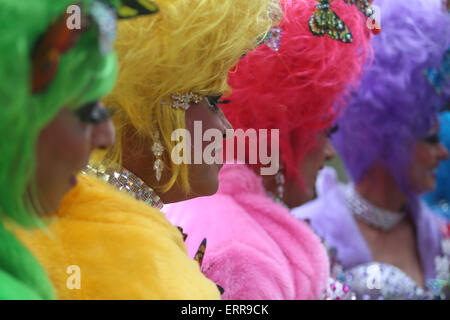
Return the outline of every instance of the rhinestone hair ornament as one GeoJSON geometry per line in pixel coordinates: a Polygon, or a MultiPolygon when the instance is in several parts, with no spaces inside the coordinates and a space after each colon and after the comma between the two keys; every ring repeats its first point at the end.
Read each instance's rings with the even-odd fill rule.
{"type": "MultiPolygon", "coordinates": [[[[361,13],[363,13],[367,18],[371,18],[375,20],[374,16],[375,12],[374,7],[373,9],[372,4],[373,0],[344,0],[344,2],[350,5],[355,5],[361,13]]],[[[371,32],[376,35],[380,33],[381,32],[381,28],[378,21],[374,21],[376,22],[376,26],[375,28],[371,28],[371,32]]]]}
{"type": "Polygon", "coordinates": [[[353,43],[353,37],[349,29],[341,19],[331,8],[331,2],[334,0],[318,0],[319,3],[316,7],[316,9],[313,14],[310,18],[308,22],[309,28],[312,34],[316,36],[321,37],[327,34],[331,39],[346,43],[353,43]]]}
{"type": "Polygon", "coordinates": [[[450,46],[445,53],[442,61],[440,67],[436,68],[428,68],[424,70],[424,74],[429,83],[433,86],[435,90],[438,95],[442,95],[443,88],[449,80],[450,76],[450,46]]]}
{"type": "Polygon", "coordinates": [[[279,51],[280,45],[281,47],[282,29],[278,26],[271,29],[264,40],[261,44],[266,44],[271,50],[275,51],[279,51]]]}
{"type": "MultiPolygon", "coordinates": [[[[266,44],[272,51],[278,51],[281,45],[282,29],[278,26],[276,26],[271,29],[263,39],[258,39],[259,45],[266,44]]],[[[275,7],[271,7],[269,11],[269,15],[272,20],[277,23],[281,22],[283,18],[283,11],[278,1],[273,1],[276,5],[275,7]]]]}
{"type": "Polygon", "coordinates": [[[370,17],[374,14],[374,11],[372,7],[371,7],[373,0],[344,0],[344,2],[350,5],[355,5],[358,9],[360,11],[367,17],[369,18],[370,17]]]}
{"type": "MultiPolygon", "coordinates": [[[[191,92],[185,93],[175,93],[170,96],[172,102],[161,102],[162,105],[168,105],[176,109],[184,109],[185,111],[189,109],[191,103],[197,104],[201,102],[202,99],[206,99],[205,97],[199,94],[191,92]]],[[[270,49],[274,51],[278,51],[281,45],[281,41],[282,31],[280,27],[273,27],[267,34],[264,38],[258,38],[257,41],[259,45],[266,44],[270,49]]],[[[271,0],[275,6],[271,6],[268,12],[271,19],[276,23],[282,22],[283,15],[283,11],[280,4],[277,0],[271,0]]]]}
{"type": "Polygon", "coordinates": [[[190,106],[191,103],[197,104],[201,102],[205,97],[199,94],[193,93],[194,92],[190,92],[182,94],[180,93],[176,93],[171,95],[172,102],[171,103],[165,102],[161,102],[162,105],[168,105],[176,109],[180,109],[188,110],[190,106]]]}

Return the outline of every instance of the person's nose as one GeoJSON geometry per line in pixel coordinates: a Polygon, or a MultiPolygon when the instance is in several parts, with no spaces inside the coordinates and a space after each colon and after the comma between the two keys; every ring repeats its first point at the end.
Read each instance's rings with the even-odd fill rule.
{"type": "Polygon", "coordinates": [[[96,125],[95,126],[92,131],[92,135],[91,139],[92,143],[92,149],[107,149],[113,146],[115,142],[115,129],[112,120],[108,119],[96,125]]]}
{"type": "Polygon", "coordinates": [[[445,160],[449,158],[449,152],[445,146],[441,143],[440,143],[438,147],[438,157],[439,161],[441,161],[445,160]]]}
{"type": "Polygon", "coordinates": [[[327,161],[331,160],[336,156],[336,152],[332,145],[331,144],[329,140],[329,139],[326,140],[325,151],[325,160],[327,161]]]}

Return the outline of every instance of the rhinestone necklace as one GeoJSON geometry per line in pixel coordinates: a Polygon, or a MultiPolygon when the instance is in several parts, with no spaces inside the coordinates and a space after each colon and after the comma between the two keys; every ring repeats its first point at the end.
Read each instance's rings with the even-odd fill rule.
{"type": "Polygon", "coordinates": [[[356,191],[352,185],[343,186],[343,191],[348,206],[354,215],[361,220],[370,225],[374,227],[382,229],[386,231],[390,230],[398,224],[406,215],[406,211],[400,212],[396,212],[382,209],[371,204],[359,195],[356,191]]]}
{"type": "Polygon", "coordinates": [[[154,190],[145,184],[144,181],[125,168],[121,168],[119,172],[101,165],[95,166],[89,165],[81,172],[86,175],[92,176],[103,181],[132,196],[138,200],[146,202],[153,207],[161,210],[164,204],[154,190]]]}

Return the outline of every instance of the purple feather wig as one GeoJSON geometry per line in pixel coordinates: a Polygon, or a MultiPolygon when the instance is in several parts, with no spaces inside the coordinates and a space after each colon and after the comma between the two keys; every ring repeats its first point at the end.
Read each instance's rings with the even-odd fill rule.
{"type": "Polygon", "coordinates": [[[342,158],[353,181],[357,184],[374,165],[381,165],[391,172],[401,189],[409,195],[414,194],[408,180],[411,161],[416,141],[425,136],[437,120],[438,114],[438,106],[449,99],[449,90],[444,90],[440,96],[424,75],[424,69],[431,67],[438,68],[450,43],[450,24],[449,15],[442,10],[441,0],[375,0],[374,5],[380,6],[382,33],[373,37],[374,57],[373,63],[364,74],[358,91],[354,95],[346,114],[339,121],[339,130],[333,137],[332,142],[342,158]]]}

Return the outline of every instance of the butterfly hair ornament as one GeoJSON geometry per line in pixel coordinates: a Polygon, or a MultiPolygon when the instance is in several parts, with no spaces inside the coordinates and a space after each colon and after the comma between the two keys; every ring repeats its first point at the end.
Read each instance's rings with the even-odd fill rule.
{"type": "Polygon", "coordinates": [[[67,12],[54,22],[38,40],[31,55],[32,63],[32,74],[31,87],[33,95],[43,92],[49,85],[56,75],[62,55],[75,47],[83,34],[93,26],[97,27],[99,34],[99,50],[101,54],[107,54],[111,52],[117,33],[117,17],[122,18],[128,18],[155,13],[159,11],[152,1],[136,0],[122,0],[122,4],[117,10],[103,1],[95,0],[87,11],[81,4],[75,4],[81,9],[80,26],[70,26],[69,22],[74,18],[67,12]]]}
{"type": "Polygon", "coordinates": [[[355,5],[358,9],[360,11],[367,17],[371,17],[374,13],[374,11],[372,7],[372,4],[373,0],[344,0],[344,2],[350,5],[355,5]]]}
{"type": "Polygon", "coordinates": [[[334,0],[318,0],[319,3],[316,7],[316,9],[313,14],[310,18],[308,24],[309,24],[309,28],[313,35],[320,37],[327,35],[332,39],[345,43],[353,43],[353,37],[349,29],[343,21],[339,17],[331,8],[331,2],[334,0]]]}
{"type": "Polygon", "coordinates": [[[159,8],[153,1],[149,0],[121,0],[122,6],[118,9],[117,13],[119,19],[127,19],[132,18],[143,15],[154,14],[159,12],[159,8]]]}
{"type": "Polygon", "coordinates": [[[355,5],[358,9],[361,12],[368,18],[369,18],[373,19],[372,23],[375,23],[374,28],[370,28],[372,33],[376,35],[381,33],[381,31],[380,22],[375,19],[375,16],[376,12],[372,5],[373,0],[344,0],[344,2],[350,5],[355,5]]]}
{"type": "Polygon", "coordinates": [[[450,72],[450,46],[445,53],[442,61],[440,67],[436,68],[428,68],[424,70],[424,74],[426,78],[433,87],[438,95],[442,95],[443,91],[443,88],[449,80],[450,72]]]}

